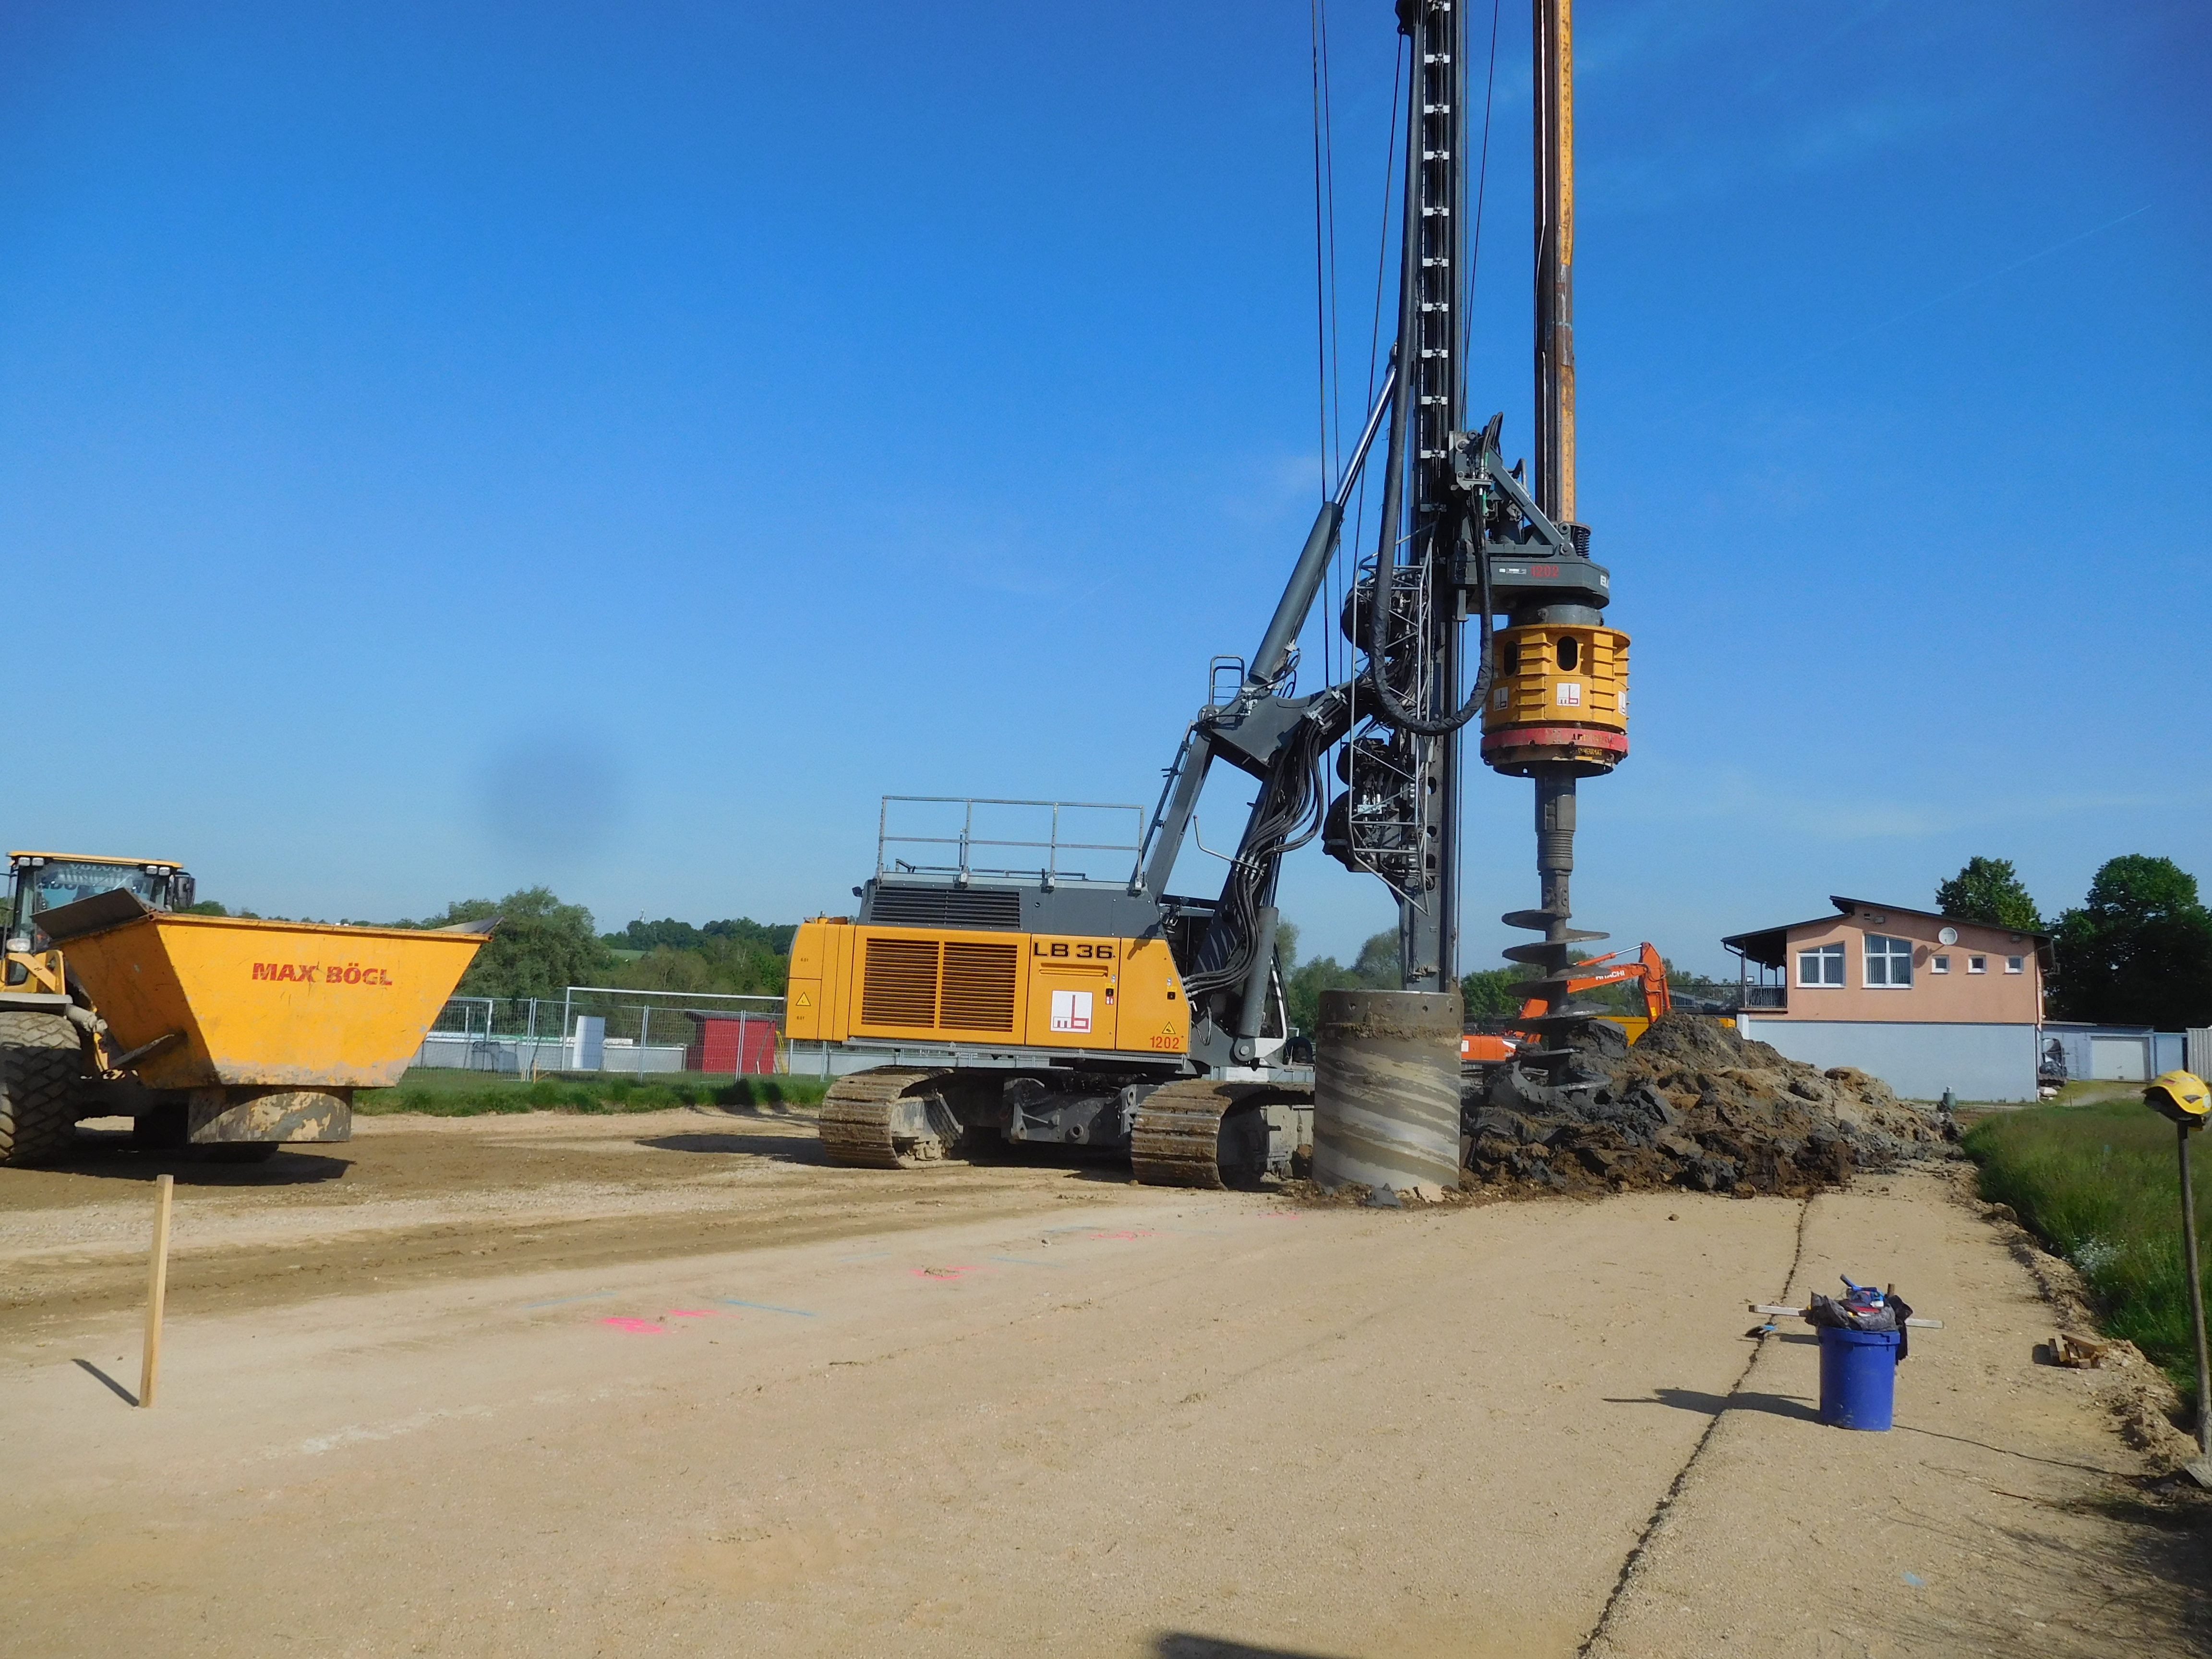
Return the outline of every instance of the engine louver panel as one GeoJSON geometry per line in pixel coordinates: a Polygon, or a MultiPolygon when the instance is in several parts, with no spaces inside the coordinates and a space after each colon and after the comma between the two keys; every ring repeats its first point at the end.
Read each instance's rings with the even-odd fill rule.
{"type": "Polygon", "coordinates": [[[984,930],[1019,931],[1021,924],[1020,893],[1012,890],[878,883],[866,920],[878,925],[904,927],[946,927],[984,930]]]}
{"type": "Polygon", "coordinates": [[[1010,1033],[1014,1030],[1018,951],[1015,945],[948,941],[944,945],[941,1012],[939,1023],[947,1029],[1010,1033]]]}
{"type": "Polygon", "coordinates": [[[862,1019],[866,1025],[928,1027],[935,1024],[938,995],[939,944],[932,940],[871,939],[866,941],[862,991],[862,1019]]]}

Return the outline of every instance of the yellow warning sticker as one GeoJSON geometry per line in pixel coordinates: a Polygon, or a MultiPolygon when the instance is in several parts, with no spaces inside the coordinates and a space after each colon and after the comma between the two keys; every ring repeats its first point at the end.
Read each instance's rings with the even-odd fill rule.
{"type": "Polygon", "coordinates": [[[796,1006],[802,1008],[811,1007],[811,995],[804,991],[798,994],[796,1006]]]}

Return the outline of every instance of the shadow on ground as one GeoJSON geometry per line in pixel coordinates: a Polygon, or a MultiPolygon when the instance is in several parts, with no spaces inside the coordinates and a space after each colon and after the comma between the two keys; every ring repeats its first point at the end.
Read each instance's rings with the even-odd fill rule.
{"type": "Polygon", "coordinates": [[[99,1366],[89,1360],[80,1358],[72,1361],[76,1365],[101,1383],[126,1405],[135,1408],[139,1403],[137,1397],[99,1366]]]}
{"type": "Polygon", "coordinates": [[[639,1139],[638,1145],[653,1149],[689,1153],[749,1155],[782,1162],[821,1166],[828,1162],[817,1137],[727,1133],[687,1133],[639,1139]]]}
{"type": "Polygon", "coordinates": [[[1188,1632],[1168,1632],[1156,1638],[1152,1645],[1153,1659],[1329,1659],[1326,1656],[1310,1650],[1259,1646],[1188,1632]]]}
{"type": "Polygon", "coordinates": [[[1606,1399],[1606,1404],[1655,1404],[1715,1417],[1726,1411],[1739,1410],[1759,1412],[1795,1420],[1817,1424],[1820,1420],[1816,1408],[1801,1397],[1756,1392],[1740,1392],[1725,1395],[1691,1389],[1662,1387],[1649,1396],[1606,1399]]]}
{"type": "Polygon", "coordinates": [[[319,1183],[342,1178],[353,1160],[305,1146],[281,1147],[264,1162],[222,1162],[219,1148],[149,1149],[136,1146],[128,1132],[79,1131],[76,1147],[65,1157],[44,1160],[33,1167],[66,1174],[149,1183],[161,1174],[170,1174],[179,1186],[252,1188],[319,1183]]]}
{"type": "Polygon", "coordinates": [[[1868,1621],[1893,1635],[1899,1651],[1916,1653],[2112,1652],[2115,1642],[2141,1650],[2212,1656],[2212,1601],[2203,1588],[2212,1579],[2212,1505],[2161,1506],[2127,1497],[2091,1501],[2124,1527],[2124,1541],[2116,1552],[2081,1553],[2075,1540],[2038,1527],[2033,1514],[2000,1530],[2013,1546],[2004,1560],[1992,1556],[1973,1528],[1942,1526],[1918,1516],[1900,1517],[1923,1538],[1929,1561],[1919,1567],[1926,1584],[1869,1599],[1868,1621]],[[2084,1643],[2062,1625],[2033,1628],[2037,1645],[2022,1647],[2021,1608],[2048,1608],[2062,1598],[2097,1608],[2093,1642],[2084,1643]],[[1972,1597],[1946,1596],[1946,1579],[1967,1573],[1979,1580],[1972,1597]]]}

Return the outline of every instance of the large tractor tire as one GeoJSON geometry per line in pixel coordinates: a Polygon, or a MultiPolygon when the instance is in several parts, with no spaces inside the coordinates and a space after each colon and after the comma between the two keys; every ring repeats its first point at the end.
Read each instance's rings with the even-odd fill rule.
{"type": "Polygon", "coordinates": [[[33,1012],[0,1011],[0,1165],[22,1164],[60,1155],[74,1146],[76,1097],[82,1066],[79,1041],[75,1028],[63,1018],[33,1012]]]}

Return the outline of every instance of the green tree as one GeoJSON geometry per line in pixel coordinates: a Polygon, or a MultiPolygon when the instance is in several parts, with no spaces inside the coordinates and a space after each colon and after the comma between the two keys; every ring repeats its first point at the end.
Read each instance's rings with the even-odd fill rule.
{"type": "Polygon", "coordinates": [[[747,918],[709,921],[697,927],[670,918],[654,922],[634,921],[622,932],[602,934],[603,942],[614,949],[647,951],[664,947],[686,951],[708,950],[714,940],[726,939],[758,946],[774,955],[788,956],[797,924],[762,924],[747,918]]]}
{"type": "Polygon", "coordinates": [[[1371,935],[1364,943],[1352,969],[1364,986],[1372,988],[1401,989],[1403,983],[1399,935],[1395,927],[1371,935]]]}
{"type": "Polygon", "coordinates": [[[1517,1017],[1528,994],[1522,986],[1536,974],[1534,967],[1525,964],[1510,964],[1497,968],[1474,971],[1463,975],[1461,983],[1465,1014],[1468,1019],[1499,1019],[1517,1017]]]}
{"type": "Polygon", "coordinates": [[[2097,871],[2083,905],[2063,912],[2055,928],[2056,974],[2051,1011],[2058,1018],[2100,1023],[2148,1024],[2168,1030],[2212,1023],[2212,915],[2201,902],[2197,880],[2167,858],[2136,854],[2111,859],[2097,871]]]}
{"type": "Polygon", "coordinates": [[[784,993],[788,976],[788,952],[780,953],[761,941],[709,934],[695,950],[659,945],[637,960],[620,963],[607,984],[629,988],[776,995],[784,993]]]}
{"type": "Polygon", "coordinates": [[[1354,963],[1348,968],[1328,955],[1298,965],[1295,963],[1296,927],[1285,924],[1278,929],[1278,961],[1282,964],[1285,1006],[1292,1031],[1310,1035],[1317,1030],[1319,998],[1323,990],[1346,988],[1397,988],[1402,981],[1398,964],[1398,939],[1395,929],[1375,934],[1364,942],[1354,963]],[[1291,948],[1286,953],[1281,942],[1287,933],[1291,948]]]}
{"type": "Polygon", "coordinates": [[[498,915],[501,921],[461,980],[456,994],[504,998],[556,997],[569,985],[608,983],[614,960],[596,933],[590,912],[582,906],[564,904],[547,888],[538,886],[512,893],[496,903],[481,898],[454,902],[441,915],[420,922],[398,925],[437,928],[498,915]]]}
{"type": "Polygon", "coordinates": [[[782,994],[788,981],[789,954],[797,924],[762,924],[745,917],[695,925],[671,919],[632,921],[623,932],[601,934],[601,942],[617,952],[643,952],[635,959],[618,960],[605,982],[622,988],[771,995],[782,994]]]}
{"type": "Polygon", "coordinates": [[[1737,982],[1719,981],[1692,970],[1677,968],[1671,960],[1662,957],[1669,991],[1677,996],[1733,1005],[1739,988],[1737,982]]]}
{"type": "Polygon", "coordinates": [[[2046,928],[2035,903],[2008,860],[1972,856],[1955,877],[1939,884],[1936,896],[1939,912],[1944,915],[2022,932],[2043,933],[2046,928]]]}

